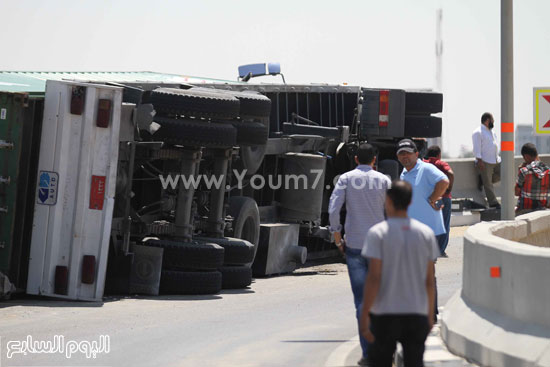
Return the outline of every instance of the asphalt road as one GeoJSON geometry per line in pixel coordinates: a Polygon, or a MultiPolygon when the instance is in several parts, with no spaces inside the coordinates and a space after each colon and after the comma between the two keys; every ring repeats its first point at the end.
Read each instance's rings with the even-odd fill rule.
{"type": "MultiPolygon", "coordinates": [[[[37,299],[16,300],[0,302],[0,367],[17,366],[288,366],[334,366],[355,365],[359,353],[352,297],[345,264],[333,263],[305,267],[290,275],[256,280],[249,289],[240,291],[225,291],[215,296],[141,297],[110,299],[98,304],[37,299]],[[22,345],[13,342],[26,340],[29,336],[35,341],[53,341],[56,335],[63,336],[65,345],[82,348],[67,358],[66,353],[19,353],[22,345]],[[84,357],[87,345],[81,341],[99,342],[104,334],[108,336],[109,348],[90,358],[84,357]],[[11,350],[11,358],[6,357],[11,350]]],[[[444,304],[461,285],[462,257],[462,228],[454,228],[448,251],[449,257],[440,259],[437,264],[438,297],[440,305],[444,304]]]]}

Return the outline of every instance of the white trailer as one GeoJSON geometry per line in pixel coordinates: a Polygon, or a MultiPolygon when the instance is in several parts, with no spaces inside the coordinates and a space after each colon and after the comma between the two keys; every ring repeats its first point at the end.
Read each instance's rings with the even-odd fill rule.
{"type": "Polygon", "coordinates": [[[116,183],[122,96],[122,88],[95,84],[58,81],[47,81],[46,86],[44,116],[42,130],[35,206],[27,287],[27,293],[32,294],[79,300],[100,301],[103,295],[116,183]]]}

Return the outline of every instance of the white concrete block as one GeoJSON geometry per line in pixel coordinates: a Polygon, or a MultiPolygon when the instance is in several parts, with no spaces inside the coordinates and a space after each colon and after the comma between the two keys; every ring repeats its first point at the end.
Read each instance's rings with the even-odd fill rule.
{"type": "Polygon", "coordinates": [[[480,223],[469,228],[464,236],[463,290],[452,297],[442,313],[442,321],[441,334],[450,351],[472,360],[484,366],[550,366],[550,313],[547,308],[550,303],[550,272],[550,249],[517,242],[519,240],[547,241],[546,233],[550,233],[550,211],[544,213],[538,212],[519,217],[516,221],[480,223]],[[536,236],[529,236],[532,221],[540,230],[536,236]]]}
{"type": "Polygon", "coordinates": [[[480,222],[480,212],[475,212],[466,211],[462,212],[454,212],[451,214],[450,227],[465,226],[469,226],[480,222]]]}

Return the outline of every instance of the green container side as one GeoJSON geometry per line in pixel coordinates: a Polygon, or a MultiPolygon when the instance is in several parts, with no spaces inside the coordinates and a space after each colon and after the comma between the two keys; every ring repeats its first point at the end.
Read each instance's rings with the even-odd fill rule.
{"type": "Polygon", "coordinates": [[[0,71],[0,91],[9,92],[24,92],[33,97],[43,97],[45,93],[45,84],[47,80],[65,80],[93,82],[103,83],[107,82],[126,83],[146,83],[191,84],[246,84],[244,82],[210,78],[165,73],[149,72],[146,71],[138,72],[50,72],[46,71],[42,72],[20,71],[0,71]]]}
{"type": "Polygon", "coordinates": [[[4,180],[9,178],[9,182],[4,182],[0,183],[0,272],[7,273],[10,267],[10,263],[13,244],[14,223],[17,210],[16,205],[20,157],[22,148],[21,141],[23,126],[23,112],[27,95],[19,93],[4,93],[0,92],[0,139],[4,147],[0,148],[0,177],[4,180]],[[7,144],[13,144],[12,148],[6,147],[7,144]]]}

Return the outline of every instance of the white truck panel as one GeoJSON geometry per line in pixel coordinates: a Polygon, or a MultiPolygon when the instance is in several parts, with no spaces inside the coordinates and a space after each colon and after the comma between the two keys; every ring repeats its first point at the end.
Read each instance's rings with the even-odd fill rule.
{"type": "Polygon", "coordinates": [[[39,163],[38,180],[29,265],[27,293],[79,300],[102,300],[115,192],[122,97],[122,88],[84,83],[47,81],[39,163]],[[84,105],[82,115],[70,114],[72,90],[76,86],[85,87],[84,105]],[[96,125],[100,98],[111,100],[111,112],[108,127],[100,127],[96,125]],[[95,272],[92,284],[82,283],[83,258],[87,254],[95,257],[95,272]],[[66,294],[55,294],[55,275],[57,266],[67,266],[68,273],[66,294]],[[91,208],[92,189],[94,199],[99,198],[103,207],[91,208]],[[52,179],[59,178],[56,190],[52,191],[52,179]]]}

